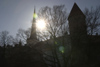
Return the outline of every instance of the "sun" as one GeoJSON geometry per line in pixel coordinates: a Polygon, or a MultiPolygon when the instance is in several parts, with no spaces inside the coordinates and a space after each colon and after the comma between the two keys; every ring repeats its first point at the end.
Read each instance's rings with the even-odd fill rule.
{"type": "Polygon", "coordinates": [[[46,25],[45,21],[42,19],[38,20],[37,19],[36,26],[37,28],[42,30],[45,29],[46,25]]]}

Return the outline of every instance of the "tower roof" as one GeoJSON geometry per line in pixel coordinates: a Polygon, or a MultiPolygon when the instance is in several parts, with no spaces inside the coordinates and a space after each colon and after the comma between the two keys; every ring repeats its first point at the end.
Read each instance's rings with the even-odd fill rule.
{"type": "Polygon", "coordinates": [[[34,7],[34,11],[33,16],[33,20],[37,18],[37,16],[35,6],[34,7]]]}
{"type": "Polygon", "coordinates": [[[38,38],[36,36],[36,17],[35,8],[34,6],[34,11],[32,23],[31,31],[30,38],[34,39],[38,38]]]}
{"type": "Polygon", "coordinates": [[[34,13],[36,13],[35,6],[34,7],[34,13]]]}
{"type": "Polygon", "coordinates": [[[85,16],[81,10],[75,2],[70,13],[68,19],[73,16],[82,15],[85,17],[85,16]]]}

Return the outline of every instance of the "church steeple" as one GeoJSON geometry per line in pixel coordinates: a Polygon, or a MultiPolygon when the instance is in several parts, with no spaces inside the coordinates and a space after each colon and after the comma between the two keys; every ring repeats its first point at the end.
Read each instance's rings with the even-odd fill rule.
{"type": "Polygon", "coordinates": [[[27,44],[31,46],[34,46],[38,41],[36,33],[36,20],[37,16],[36,11],[34,6],[33,18],[32,22],[31,31],[30,38],[27,39],[27,44]]]}
{"type": "Polygon", "coordinates": [[[36,34],[36,11],[34,6],[34,8],[33,18],[32,22],[31,33],[30,38],[33,39],[37,39],[36,34]]]}
{"type": "Polygon", "coordinates": [[[34,8],[34,13],[36,13],[35,9],[35,5],[34,8]]]}
{"type": "Polygon", "coordinates": [[[35,6],[34,8],[33,19],[36,19],[37,17],[35,6]]]}

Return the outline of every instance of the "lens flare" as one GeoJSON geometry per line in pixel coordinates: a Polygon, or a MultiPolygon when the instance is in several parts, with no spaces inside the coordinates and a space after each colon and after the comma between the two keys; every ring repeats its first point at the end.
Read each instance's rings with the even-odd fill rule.
{"type": "Polygon", "coordinates": [[[64,53],[64,48],[65,47],[61,46],[60,45],[59,50],[61,53],[64,53]]]}
{"type": "Polygon", "coordinates": [[[38,17],[36,13],[34,13],[33,16],[33,18],[37,18],[38,17]]]}

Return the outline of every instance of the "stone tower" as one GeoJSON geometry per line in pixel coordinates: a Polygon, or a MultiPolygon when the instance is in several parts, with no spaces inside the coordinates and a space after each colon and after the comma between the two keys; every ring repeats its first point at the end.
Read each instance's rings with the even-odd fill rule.
{"type": "Polygon", "coordinates": [[[75,37],[79,36],[77,37],[82,36],[80,38],[85,35],[87,35],[86,24],[85,20],[85,16],[78,6],[77,5],[75,2],[74,5],[69,15],[68,19],[69,23],[70,35],[75,37]]]}
{"type": "Polygon", "coordinates": [[[68,19],[69,23],[69,27],[71,40],[72,51],[71,62],[71,66],[74,67],[80,67],[84,65],[85,63],[86,65],[87,59],[86,53],[87,47],[86,49],[87,45],[87,32],[86,27],[85,16],[78,6],[76,5],[78,4],[74,3],[73,7],[69,15],[68,19]]]}
{"type": "Polygon", "coordinates": [[[34,10],[33,18],[32,22],[31,31],[30,38],[27,39],[27,44],[31,46],[33,46],[38,42],[36,32],[36,16],[35,7],[34,10]]]}

